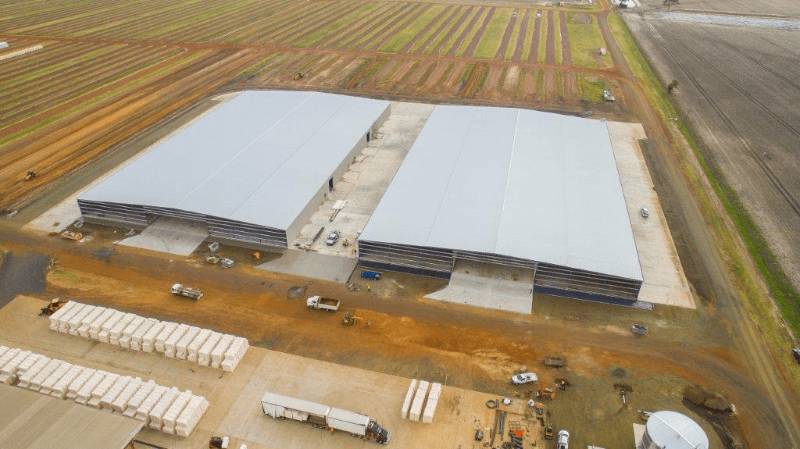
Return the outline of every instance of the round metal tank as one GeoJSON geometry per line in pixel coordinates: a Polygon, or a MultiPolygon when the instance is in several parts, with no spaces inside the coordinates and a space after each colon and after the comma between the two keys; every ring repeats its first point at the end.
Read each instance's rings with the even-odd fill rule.
{"type": "Polygon", "coordinates": [[[709,442],[707,436],[700,426],[694,421],[681,413],[670,411],[660,411],[651,414],[647,421],[644,435],[638,449],[709,449],[709,442]]]}

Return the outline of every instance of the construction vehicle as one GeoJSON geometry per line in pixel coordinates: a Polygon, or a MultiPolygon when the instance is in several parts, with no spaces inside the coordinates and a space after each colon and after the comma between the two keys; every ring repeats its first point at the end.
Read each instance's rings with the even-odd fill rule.
{"type": "Polygon", "coordinates": [[[640,210],[640,215],[641,217],[646,219],[649,217],[650,213],[648,208],[644,207],[643,206],[640,210]]]}
{"type": "Polygon", "coordinates": [[[631,327],[631,331],[634,335],[638,336],[642,336],[647,335],[648,331],[648,327],[642,324],[638,323],[634,323],[631,327]]]}
{"type": "Polygon", "coordinates": [[[171,288],[171,294],[175,295],[187,297],[193,300],[198,300],[203,297],[203,293],[201,290],[192,288],[190,287],[186,287],[179,283],[174,283],[171,288]]]}
{"type": "Polygon", "coordinates": [[[341,301],[337,299],[319,296],[312,296],[307,299],[307,307],[310,309],[320,310],[324,310],[332,312],[337,312],[341,304],[341,301]]]}
{"type": "MultiPolygon", "coordinates": [[[[348,311],[344,313],[342,320],[342,325],[345,326],[351,326],[355,325],[357,321],[362,320],[364,319],[360,317],[356,315],[355,315],[348,311]]],[[[369,325],[369,322],[367,322],[367,325],[369,325]]]]}
{"type": "Polygon", "coordinates": [[[311,424],[315,427],[332,431],[342,431],[359,438],[376,442],[382,444],[388,444],[390,440],[390,433],[369,416],[364,415],[350,411],[308,401],[266,392],[261,399],[263,413],[275,419],[290,419],[311,424]]]}
{"type": "Polygon", "coordinates": [[[560,368],[566,366],[566,361],[563,357],[553,356],[546,356],[543,361],[544,365],[549,367],[560,368]]]}
{"type": "Polygon", "coordinates": [[[211,255],[206,257],[206,262],[210,264],[215,265],[219,263],[221,259],[219,256],[213,255],[211,255]]]}
{"type": "Polygon", "coordinates": [[[557,394],[556,390],[552,388],[549,387],[536,391],[536,398],[542,400],[553,400],[556,398],[557,394]]]}
{"type": "Polygon", "coordinates": [[[34,179],[37,175],[35,171],[31,170],[29,170],[24,177],[24,181],[29,181],[34,179]]]}
{"type": "Polygon", "coordinates": [[[603,100],[607,102],[615,102],[615,98],[611,91],[607,89],[603,89],[603,100]]]}
{"type": "Polygon", "coordinates": [[[544,438],[550,440],[554,438],[554,430],[552,426],[553,425],[545,425],[544,428],[544,438]]]}
{"type": "Polygon", "coordinates": [[[39,316],[50,316],[62,307],[67,301],[59,298],[54,298],[44,307],[40,309],[39,316]]]}
{"type": "Polygon", "coordinates": [[[65,230],[60,234],[62,238],[69,240],[78,241],[82,240],[84,236],[83,235],[82,233],[73,231],[65,230]]]}

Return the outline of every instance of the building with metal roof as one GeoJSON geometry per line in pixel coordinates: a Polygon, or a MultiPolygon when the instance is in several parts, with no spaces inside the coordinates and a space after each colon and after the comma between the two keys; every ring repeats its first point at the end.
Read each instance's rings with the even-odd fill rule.
{"type": "Polygon", "coordinates": [[[448,277],[459,259],[534,270],[534,291],[565,296],[627,302],[636,301],[642,282],[642,273],[606,122],[521,109],[463,106],[436,106],[359,238],[359,261],[362,266],[448,277]]]}
{"type": "Polygon", "coordinates": [[[78,203],[85,221],[119,225],[142,229],[159,217],[166,216],[206,223],[210,237],[220,241],[257,249],[284,248],[320,203],[389,112],[389,102],[316,92],[280,91],[244,91],[226,100],[186,126],[159,142],[142,155],[97,185],[79,195],[78,203]]]}
{"type": "Polygon", "coordinates": [[[99,449],[122,449],[128,446],[145,424],[141,421],[89,407],[19,388],[0,384],[0,442],[0,449],[41,449],[64,448],[99,449]]]}

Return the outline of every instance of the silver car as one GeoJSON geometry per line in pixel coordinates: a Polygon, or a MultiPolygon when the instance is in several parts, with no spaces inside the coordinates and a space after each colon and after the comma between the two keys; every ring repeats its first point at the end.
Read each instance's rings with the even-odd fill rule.
{"type": "Polygon", "coordinates": [[[335,230],[328,235],[328,236],[325,242],[327,246],[331,246],[335,245],[338,240],[340,236],[339,231],[335,230]]]}
{"type": "Polygon", "coordinates": [[[511,377],[511,383],[515,385],[521,385],[525,384],[538,382],[538,377],[535,373],[531,372],[522,373],[516,374],[511,377]]]}

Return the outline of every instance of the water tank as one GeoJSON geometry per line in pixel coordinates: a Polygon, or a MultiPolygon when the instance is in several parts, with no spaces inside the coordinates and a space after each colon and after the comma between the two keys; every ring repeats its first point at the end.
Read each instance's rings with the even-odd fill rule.
{"type": "Polygon", "coordinates": [[[700,426],[694,421],[681,413],[670,411],[660,411],[651,414],[646,424],[643,438],[638,449],[709,449],[709,442],[707,436],[700,426]]]}

